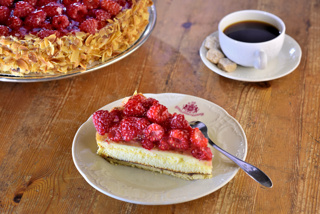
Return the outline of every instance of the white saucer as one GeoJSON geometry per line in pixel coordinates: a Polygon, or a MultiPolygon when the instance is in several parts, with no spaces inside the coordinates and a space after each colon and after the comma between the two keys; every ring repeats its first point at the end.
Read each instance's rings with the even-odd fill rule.
{"type": "MultiPolygon", "coordinates": [[[[74,138],[72,149],[72,154],[74,163],[79,172],[90,185],[102,193],[119,200],[139,204],[153,205],[181,203],[199,198],[209,194],[219,189],[225,185],[235,176],[240,168],[216,150],[213,150],[213,177],[209,179],[189,181],[166,175],[120,165],[112,165],[96,154],[97,146],[95,139],[96,130],[93,124],[91,116],[78,130],[74,138]]],[[[187,95],[171,93],[165,93],[163,94],[144,94],[148,97],[152,97],[156,99],[161,103],[167,106],[170,112],[183,113],[188,121],[200,120],[206,123],[208,127],[209,134],[215,143],[232,154],[243,160],[245,159],[247,152],[247,140],[244,132],[240,124],[222,108],[211,102],[197,97],[187,95]]],[[[120,105],[123,99],[107,104],[102,109],[109,110],[116,106],[120,105]]]]}
{"type": "MultiPolygon", "coordinates": [[[[202,44],[200,51],[200,56],[205,65],[214,72],[220,75],[230,79],[249,82],[259,82],[272,80],[280,78],[289,74],[299,65],[301,58],[302,53],[301,49],[299,45],[291,36],[285,35],[284,43],[281,51],[278,57],[269,63],[267,68],[263,70],[259,70],[254,68],[250,68],[241,66],[238,66],[236,70],[233,72],[228,73],[220,69],[214,64],[207,60],[206,56],[207,50],[204,46],[204,41],[202,44]]],[[[215,32],[210,35],[218,36],[218,31],[215,32]]]]}

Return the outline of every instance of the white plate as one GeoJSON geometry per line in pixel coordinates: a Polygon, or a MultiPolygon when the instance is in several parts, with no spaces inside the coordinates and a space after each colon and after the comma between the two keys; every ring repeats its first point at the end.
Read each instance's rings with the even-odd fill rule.
{"type": "Polygon", "coordinates": [[[50,81],[54,80],[63,79],[76,76],[97,70],[104,67],[108,66],[126,57],[135,51],[145,42],[146,42],[149,37],[155,26],[157,17],[155,5],[148,8],[149,12],[149,23],[144,31],[141,35],[139,39],[126,50],[113,57],[102,63],[97,63],[89,67],[84,71],[79,71],[79,69],[76,69],[67,73],[67,74],[62,73],[58,74],[29,74],[22,76],[15,76],[7,73],[3,73],[0,69],[0,81],[7,82],[39,82],[50,81]]]}
{"type": "MultiPolygon", "coordinates": [[[[217,190],[229,182],[235,175],[240,168],[217,151],[213,150],[213,177],[210,179],[191,181],[184,180],[174,177],[130,167],[118,165],[112,165],[96,154],[97,148],[95,137],[95,128],[93,124],[91,116],[79,129],[74,138],[72,149],[73,160],[77,168],[81,174],[90,185],[99,191],[111,197],[124,201],[138,204],[155,205],[180,203],[196,199],[211,193],[217,190]]],[[[209,134],[214,142],[232,154],[243,160],[245,159],[247,151],[247,142],[245,134],[239,123],[223,109],[215,104],[206,100],[196,97],[187,95],[170,93],[163,94],[144,94],[148,97],[152,97],[160,101],[160,103],[166,105],[171,113],[176,112],[185,114],[187,121],[200,120],[206,123],[209,128],[209,134]]],[[[122,99],[106,105],[102,109],[109,110],[121,104],[122,99]]]]}
{"type": "MultiPolygon", "coordinates": [[[[205,65],[214,72],[220,75],[230,79],[249,82],[259,82],[272,80],[280,78],[289,74],[299,65],[301,58],[302,53],[301,49],[299,45],[291,36],[285,35],[284,43],[281,51],[278,57],[270,62],[269,63],[267,68],[263,70],[258,70],[258,69],[240,66],[238,65],[237,69],[233,72],[228,73],[220,69],[214,64],[209,61],[206,57],[207,50],[204,46],[205,40],[200,48],[200,56],[205,65]]],[[[215,32],[210,35],[218,36],[218,32],[215,32]]]]}

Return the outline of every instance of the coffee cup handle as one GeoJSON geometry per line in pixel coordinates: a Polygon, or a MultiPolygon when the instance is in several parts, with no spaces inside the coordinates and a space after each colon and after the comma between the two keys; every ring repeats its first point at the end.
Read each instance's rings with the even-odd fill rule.
{"type": "Polygon", "coordinates": [[[267,65],[267,57],[266,53],[262,50],[259,50],[255,52],[254,57],[254,67],[257,69],[265,69],[267,65]]]}

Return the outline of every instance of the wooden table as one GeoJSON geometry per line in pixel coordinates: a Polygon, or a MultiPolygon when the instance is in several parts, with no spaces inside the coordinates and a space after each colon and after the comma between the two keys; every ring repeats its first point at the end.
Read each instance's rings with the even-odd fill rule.
{"type": "Polygon", "coordinates": [[[267,0],[257,1],[218,1],[164,0],[155,2],[158,14],[157,25],[147,42],[135,52],[117,63],[94,72],[71,78],[56,81],[33,83],[16,83],[0,82],[0,213],[159,213],[320,213],[320,82],[320,6],[317,0],[303,1],[267,0]],[[262,187],[241,171],[225,186],[213,193],[198,199],[180,204],[157,206],[147,206],[128,203],[114,199],[103,194],[91,187],[78,172],[72,160],[71,148],[74,136],[79,127],[94,111],[111,102],[132,94],[136,90],[143,93],[161,93],[170,92],[194,95],[210,101],[222,107],[240,123],[246,134],[248,142],[248,152],[246,160],[262,169],[273,179],[274,187],[270,189],[262,187]],[[217,30],[219,20],[228,13],[244,9],[257,9],[272,12],[283,19],[287,27],[287,34],[294,38],[300,45],[303,53],[301,63],[294,72],[282,78],[266,82],[251,83],[232,80],[221,76],[208,69],[201,60],[199,54],[199,47],[206,36],[217,30]]]}

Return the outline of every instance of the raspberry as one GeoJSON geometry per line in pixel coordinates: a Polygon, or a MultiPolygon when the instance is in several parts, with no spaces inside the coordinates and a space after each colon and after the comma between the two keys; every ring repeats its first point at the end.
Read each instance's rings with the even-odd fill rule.
{"type": "Polygon", "coordinates": [[[127,117],[129,118],[124,118],[120,123],[121,132],[123,140],[128,141],[130,141],[136,138],[138,133],[137,133],[138,131],[135,125],[135,118],[131,117],[127,117]]]}
{"type": "Polygon", "coordinates": [[[161,123],[165,121],[169,118],[170,115],[167,108],[164,105],[158,104],[151,106],[149,110],[147,112],[147,116],[151,122],[161,123]]]}
{"type": "Polygon", "coordinates": [[[81,23],[79,27],[81,31],[87,32],[88,33],[93,34],[97,31],[98,23],[95,19],[91,18],[88,19],[81,23]]]}
{"type": "Polygon", "coordinates": [[[44,22],[46,17],[46,13],[42,10],[37,10],[33,12],[28,15],[25,20],[25,25],[33,28],[41,27],[41,26],[44,22]]]}
{"type": "Polygon", "coordinates": [[[9,7],[13,5],[14,0],[0,0],[0,5],[9,7]]]}
{"type": "Polygon", "coordinates": [[[58,37],[58,31],[54,30],[45,29],[41,29],[38,33],[37,36],[41,38],[42,39],[49,36],[53,34],[56,34],[58,37]]]}
{"type": "Polygon", "coordinates": [[[165,151],[170,149],[170,144],[169,146],[168,139],[166,138],[164,138],[160,140],[158,147],[160,150],[164,150],[165,151]]]}
{"type": "MultiPolygon", "coordinates": [[[[63,0],[63,4],[67,6],[75,3],[80,2],[80,0],[63,0]]],[[[85,1],[87,0],[83,0],[85,1]]]]}
{"type": "Polygon", "coordinates": [[[185,118],[184,115],[175,113],[172,116],[172,117],[170,121],[170,128],[175,129],[186,129],[190,127],[188,122],[185,118]]]}
{"type": "Polygon", "coordinates": [[[161,139],[164,135],[164,129],[158,124],[152,123],[154,124],[149,125],[144,131],[145,136],[148,140],[153,141],[160,141],[161,139]]]}
{"type": "Polygon", "coordinates": [[[159,101],[153,98],[148,98],[142,101],[142,105],[148,110],[151,106],[159,103],[159,101]]]}
{"type": "Polygon", "coordinates": [[[144,130],[150,125],[150,122],[145,118],[136,118],[136,127],[138,131],[138,134],[142,135],[144,130]]]}
{"type": "Polygon", "coordinates": [[[33,6],[28,3],[23,1],[20,1],[15,4],[15,9],[13,11],[13,15],[18,17],[23,18],[27,16],[33,11],[35,10],[33,6]]]}
{"type": "Polygon", "coordinates": [[[87,9],[91,10],[94,9],[99,8],[100,4],[100,0],[84,0],[83,3],[83,4],[87,6],[87,9]]]}
{"type": "Polygon", "coordinates": [[[151,141],[147,139],[143,139],[141,142],[142,147],[146,149],[150,150],[154,147],[154,143],[151,141]]]}
{"type": "Polygon", "coordinates": [[[126,0],[115,0],[119,5],[123,7],[124,6],[126,5],[126,0]]]}
{"type": "Polygon", "coordinates": [[[191,152],[192,155],[196,158],[200,160],[211,160],[212,158],[212,153],[209,147],[200,147],[193,149],[191,152]]]}
{"type": "Polygon", "coordinates": [[[97,131],[100,135],[104,135],[108,130],[108,129],[112,122],[112,118],[110,117],[110,113],[106,110],[99,110],[93,114],[93,122],[95,127],[97,131]]]}
{"type": "Polygon", "coordinates": [[[35,6],[37,4],[37,0],[23,0],[24,2],[28,2],[30,5],[35,6]]]}
{"type": "Polygon", "coordinates": [[[66,28],[69,24],[70,23],[67,16],[63,15],[56,15],[58,16],[54,16],[52,19],[52,23],[53,27],[55,27],[57,29],[62,29],[66,28]]]}
{"type": "Polygon", "coordinates": [[[8,26],[12,29],[17,29],[21,27],[22,25],[22,21],[19,17],[13,16],[11,16],[8,20],[8,26]]]}
{"type": "Polygon", "coordinates": [[[198,128],[194,128],[196,129],[192,129],[190,133],[190,139],[191,143],[197,147],[206,147],[208,143],[208,139],[206,138],[205,137],[202,133],[198,128]]]}
{"type": "Polygon", "coordinates": [[[10,12],[9,8],[5,6],[0,6],[0,24],[5,24],[8,18],[9,18],[10,12]]]}
{"type": "Polygon", "coordinates": [[[75,4],[71,4],[67,9],[67,13],[69,17],[77,21],[81,21],[85,16],[88,12],[88,11],[85,5],[81,3],[73,3],[75,4]]]}
{"type": "Polygon", "coordinates": [[[186,131],[181,130],[177,129],[174,129],[170,131],[169,135],[169,139],[168,141],[169,145],[173,147],[174,148],[182,150],[187,150],[189,147],[188,135],[186,131]]]}
{"type": "Polygon", "coordinates": [[[169,114],[169,118],[163,122],[161,124],[162,127],[164,128],[165,132],[169,132],[171,130],[170,125],[170,123],[172,116],[173,115],[169,114]]]}
{"type": "Polygon", "coordinates": [[[109,129],[108,136],[109,138],[114,141],[118,141],[122,140],[121,132],[119,126],[120,125],[115,125],[117,126],[113,126],[109,129]]]}
{"type": "Polygon", "coordinates": [[[53,29],[53,27],[51,23],[49,22],[51,21],[46,20],[42,23],[41,27],[44,29],[54,30],[53,29]]]}
{"type": "Polygon", "coordinates": [[[56,0],[38,0],[37,2],[37,6],[41,6],[39,7],[44,6],[50,3],[51,2],[56,2],[56,0]]]}
{"type": "Polygon", "coordinates": [[[120,12],[121,8],[121,6],[116,2],[112,0],[102,0],[101,3],[101,8],[105,10],[110,13],[110,14],[114,16],[118,14],[120,12]]]}
{"type": "Polygon", "coordinates": [[[141,102],[147,99],[146,97],[141,94],[135,94],[134,96],[130,97],[131,98],[128,100],[133,100],[131,99],[136,100],[138,100],[136,101],[141,102]]]}
{"type": "Polygon", "coordinates": [[[22,39],[28,32],[28,30],[26,28],[22,27],[15,29],[12,30],[11,35],[22,39]]]}
{"type": "Polygon", "coordinates": [[[130,116],[143,116],[145,114],[146,110],[143,106],[141,102],[135,99],[129,99],[125,105],[124,106],[124,111],[123,111],[125,115],[130,116]]]}
{"type": "Polygon", "coordinates": [[[119,123],[121,121],[122,117],[122,111],[118,109],[113,109],[110,113],[110,114],[112,118],[112,122],[115,123],[119,123]]]}
{"type": "Polygon", "coordinates": [[[0,26],[0,36],[8,36],[9,34],[9,28],[7,26],[1,25],[0,26]]]}
{"type": "Polygon", "coordinates": [[[108,21],[106,20],[111,19],[111,14],[104,10],[100,9],[99,9],[95,11],[95,16],[98,21],[108,21]]]}
{"type": "Polygon", "coordinates": [[[57,15],[61,15],[63,12],[63,5],[60,4],[55,2],[51,2],[46,5],[42,7],[42,10],[46,12],[48,17],[53,17],[57,15]]]}
{"type": "Polygon", "coordinates": [[[97,29],[99,30],[106,26],[107,24],[107,22],[103,21],[98,21],[98,24],[97,29]]]}

